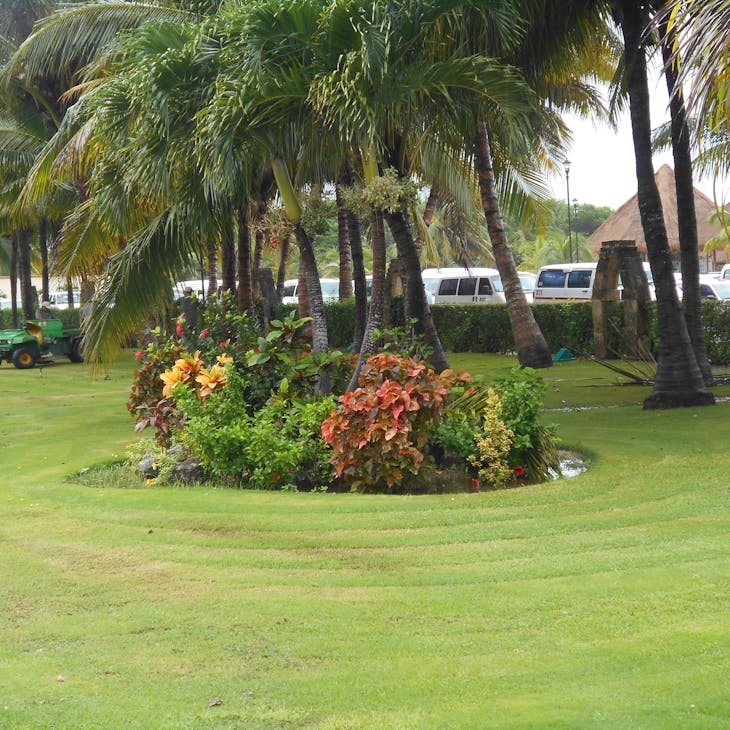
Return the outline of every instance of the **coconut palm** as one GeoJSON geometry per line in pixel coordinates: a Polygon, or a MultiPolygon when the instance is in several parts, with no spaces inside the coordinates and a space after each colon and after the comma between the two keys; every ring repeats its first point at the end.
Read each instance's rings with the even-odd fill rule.
{"type": "Polygon", "coordinates": [[[533,113],[530,130],[509,127],[510,139],[504,137],[505,121],[498,115],[482,113],[470,136],[474,141],[474,158],[478,173],[483,208],[490,234],[495,261],[505,286],[505,295],[520,363],[537,367],[546,367],[552,364],[548,347],[534,319],[521,287],[503,223],[497,181],[502,182],[502,190],[517,191],[514,171],[503,161],[521,159],[529,163],[525,170],[532,175],[539,166],[553,161],[567,132],[553,109],[570,108],[583,112],[601,110],[595,91],[579,77],[589,71],[595,78],[606,74],[604,58],[610,58],[605,34],[595,34],[596,23],[602,19],[602,9],[590,3],[561,3],[557,9],[554,2],[537,1],[505,3],[513,18],[519,18],[512,34],[495,34],[493,26],[485,22],[480,4],[453,20],[450,35],[455,45],[472,52],[488,52],[518,67],[532,90],[535,100],[541,102],[540,114],[533,113]],[[502,168],[495,174],[495,158],[502,168]]]}
{"type": "Polygon", "coordinates": [[[644,33],[648,19],[644,10],[629,0],[620,0],[617,4],[617,16],[624,38],[626,79],[636,163],[639,209],[656,291],[660,342],[656,379],[651,393],[644,403],[644,408],[662,408],[689,405],[702,405],[714,403],[714,397],[706,388],[696,360],[685,321],[678,300],[661,203],[655,180],[651,156],[651,131],[644,33]]]}
{"type": "Polygon", "coordinates": [[[728,35],[727,30],[730,25],[730,2],[726,0],[669,0],[664,11],[658,15],[657,23],[667,22],[677,38],[676,52],[683,62],[679,77],[679,83],[689,82],[688,107],[700,122],[698,130],[720,131],[725,133],[730,123],[730,111],[726,102],[730,88],[730,63],[728,59],[728,35]]]}
{"type": "MultiPolygon", "coordinates": [[[[443,150],[452,150],[456,158],[463,149],[465,120],[474,119],[474,106],[480,101],[500,110],[503,118],[512,122],[530,106],[530,94],[517,74],[482,54],[467,55],[458,47],[445,54],[433,40],[451,14],[466,3],[421,2],[402,5],[396,2],[372,4],[337,3],[332,10],[332,23],[341,42],[341,53],[335,68],[316,77],[312,98],[328,125],[339,130],[344,145],[376,150],[383,168],[394,168],[404,181],[415,174],[428,178],[428,170],[415,164],[422,160],[417,151],[427,141],[437,141],[443,150]]],[[[406,271],[406,298],[409,314],[417,319],[417,331],[424,334],[433,351],[430,362],[439,369],[445,367],[447,362],[433,325],[421,278],[418,250],[409,217],[404,209],[392,209],[385,214],[406,271]]]]}
{"type": "Polygon", "coordinates": [[[670,135],[674,164],[683,294],[683,313],[698,365],[706,385],[712,385],[713,375],[706,351],[699,280],[698,236],[693,177],[690,132],[685,106],[683,91],[678,78],[679,59],[674,52],[677,40],[675,28],[670,28],[668,22],[660,22],[658,27],[660,44],[664,65],[664,72],[669,94],[670,124],[670,135]]]}
{"type": "Polygon", "coordinates": [[[220,50],[216,55],[218,75],[215,95],[200,115],[201,156],[206,159],[207,175],[213,185],[220,181],[225,161],[231,150],[242,144],[247,144],[269,159],[280,196],[299,248],[301,262],[306,276],[307,290],[312,317],[313,346],[316,352],[326,352],[328,348],[324,308],[312,238],[303,226],[303,208],[297,193],[297,178],[316,183],[336,176],[323,173],[324,166],[331,167],[327,154],[329,146],[317,120],[305,103],[315,60],[312,41],[318,37],[322,3],[310,1],[295,3],[264,2],[249,6],[233,6],[224,10],[209,31],[218,35],[220,50]]]}

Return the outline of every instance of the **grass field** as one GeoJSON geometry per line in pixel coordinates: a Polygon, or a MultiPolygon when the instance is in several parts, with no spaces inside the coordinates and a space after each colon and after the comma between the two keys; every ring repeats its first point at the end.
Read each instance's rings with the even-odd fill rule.
{"type": "MultiPolygon", "coordinates": [[[[501,492],[412,497],[271,493],[214,489],[93,489],[70,482],[67,475],[118,456],[135,437],[124,404],[133,366],[129,353],[101,379],[91,379],[82,367],[64,363],[26,372],[0,366],[0,462],[3,477],[0,505],[0,728],[425,728],[730,728],[730,457],[728,451],[730,405],[659,412],[640,410],[646,388],[617,385],[611,372],[586,362],[562,363],[546,373],[548,420],[558,423],[563,445],[583,450],[591,459],[589,472],[573,479],[501,492]]],[[[489,374],[509,369],[512,359],[470,355],[453,357],[453,364],[489,374]]]]}

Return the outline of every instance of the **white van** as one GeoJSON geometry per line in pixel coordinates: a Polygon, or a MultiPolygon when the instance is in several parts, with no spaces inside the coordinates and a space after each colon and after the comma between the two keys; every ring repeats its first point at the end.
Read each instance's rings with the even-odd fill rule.
{"type": "Polygon", "coordinates": [[[581,300],[591,300],[597,262],[554,264],[543,266],[538,270],[534,293],[534,303],[545,302],[581,300]]]}
{"type": "MultiPolygon", "coordinates": [[[[597,262],[554,264],[543,266],[538,271],[533,297],[533,302],[578,301],[591,299],[597,266],[597,262]]],[[[652,273],[648,262],[642,262],[649,286],[650,299],[655,300],[655,292],[652,273]]],[[[618,289],[622,288],[619,276],[618,289]]]]}
{"type": "Polygon", "coordinates": [[[68,292],[64,291],[58,292],[49,292],[49,300],[53,309],[68,309],[74,306],[78,308],[80,305],[80,296],[78,292],[74,291],[72,292],[73,296],[73,302],[69,302],[68,292]]]}
{"type": "Polygon", "coordinates": [[[494,303],[505,303],[505,298],[503,286],[497,270],[490,268],[434,268],[423,270],[422,277],[428,300],[430,304],[448,303],[453,304],[494,303]]]}
{"type": "MultiPolygon", "coordinates": [[[[321,278],[320,283],[324,302],[335,301],[339,301],[339,279],[321,278]]],[[[282,304],[298,304],[298,279],[285,280],[282,297],[282,304]]],[[[370,294],[372,280],[372,276],[366,276],[366,284],[368,295],[370,294]]]]}

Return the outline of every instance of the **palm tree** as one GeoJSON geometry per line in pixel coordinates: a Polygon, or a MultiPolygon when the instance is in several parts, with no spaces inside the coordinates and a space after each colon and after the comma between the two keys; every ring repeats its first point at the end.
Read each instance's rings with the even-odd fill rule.
{"type": "Polygon", "coordinates": [[[216,57],[218,76],[216,92],[207,107],[201,111],[199,129],[203,154],[208,159],[208,178],[215,183],[220,176],[220,170],[229,151],[243,143],[257,150],[257,154],[269,157],[279,194],[294,232],[305,274],[312,317],[313,345],[316,352],[326,352],[328,348],[324,307],[312,239],[302,224],[303,211],[294,178],[298,175],[306,175],[307,182],[318,183],[322,178],[322,161],[317,156],[328,147],[318,124],[305,103],[310,79],[314,70],[313,39],[318,35],[321,6],[319,2],[295,3],[262,2],[254,6],[236,6],[225,12],[209,30],[219,36],[220,50],[216,57]]]}
{"type": "MultiPolygon", "coordinates": [[[[670,30],[678,37],[676,52],[683,62],[678,81],[681,85],[687,82],[691,90],[688,96],[688,109],[699,120],[697,132],[721,133],[726,134],[730,121],[730,111],[726,102],[730,88],[730,63],[727,52],[727,29],[730,25],[730,2],[726,0],[670,0],[657,19],[658,23],[667,22],[670,30]]],[[[728,155],[725,159],[726,171],[728,155]]]]}
{"type": "Polygon", "coordinates": [[[661,203],[655,180],[651,156],[651,131],[644,33],[648,19],[643,10],[630,0],[619,0],[617,7],[618,20],[624,39],[626,78],[635,154],[639,209],[656,290],[660,344],[656,379],[651,393],[644,403],[646,409],[713,404],[715,398],[706,388],[697,363],[677,295],[661,203]]]}
{"type": "MultiPolygon", "coordinates": [[[[475,100],[487,101],[511,122],[531,107],[529,92],[516,74],[482,54],[467,55],[458,47],[444,54],[433,40],[447,18],[466,3],[424,1],[416,3],[344,3],[333,6],[331,23],[340,42],[340,54],[334,67],[316,78],[311,98],[329,126],[339,131],[344,146],[376,150],[383,168],[394,168],[404,181],[417,174],[427,181],[429,172],[419,166],[419,148],[428,141],[456,159],[463,149],[465,119],[474,119],[475,100]]],[[[387,211],[385,216],[397,245],[406,273],[406,297],[408,313],[417,319],[417,332],[424,335],[433,352],[430,361],[438,370],[447,367],[447,361],[433,324],[421,278],[418,248],[409,217],[404,209],[387,211]]]]}
{"type": "Polygon", "coordinates": [[[475,155],[485,216],[487,222],[495,260],[504,288],[506,301],[519,361],[521,365],[536,368],[543,368],[552,366],[552,359],[547,343],[536,322],[523,292],[512,253],[508,245],[503,221],[496,192],[496,183],[492,162],[491,147],[485,123],[481,120],[477,125],[477,131],[475,137],[475,155]]]}
{"type": "Polygon", "coordinates": [[[507,30],[488,22],[479,3],[453,20],[449,35],[454,45],[468,52],[487,52],[518,67],[534,93],[530,129],[520,129],[520,124],[508,124],[498,113],[482,111],[469,136],[473,149],[483,208],[489,231],[496,264],[505,287],[505,296],[520,363],[534,367],[549,367],[552,363],[550,352],[523,293],[512,254],[507,241],[499,200],[494,160],[495,149],[503,153],[501,189],[517,192],[518,174],[505,160],[521,160],[529,177],[550,158],[550,149],[558,147],[565,132],[552,109],[570,107],[582,110],[599,110],[594,90],[576,77],[590,69],[589,61],[597,64],[594,76],[606,71],[595,48],[605,50],[606,44],[597,40],[593,30],[596,17],[601,15],[594,3],[564,3],[557,9],[554,2],[517,1],[505,4],[510,17],[520,20],[507,30]],[[510,140],[504,136],[504,129],[509,129],[510,140]],[[520,154],[518,147],[520,138],[523,146],[520,154]]]}
{"type": "Polygon", "coordinates": [[[677,40],[674,28],[670,29],[667,22],[660,22],[659,28],[661,50],[664,63],[664,70],[669,96],[671,142],[674,164],[683,294],[683,313],[698,365],[702,374],[705,385],[710,386],[714,379],[706,351],[699,281],[698,236],[694,192],[690,133],[682,90],[678,78],[679,59],[673,56],[673,50],[677,40]]]}

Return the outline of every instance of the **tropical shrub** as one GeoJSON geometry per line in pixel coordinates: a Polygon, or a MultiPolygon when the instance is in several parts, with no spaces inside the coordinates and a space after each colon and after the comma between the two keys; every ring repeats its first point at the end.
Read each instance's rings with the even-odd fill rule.
{"type": "Polygon", "coordinates": [[[216,356],[225,352],[236,362],[243,362],[245,353],[255,345],[257,338],[264,330],[259,318],[238,311],[232,292],[225,291],[221,302],[213,297],[207,300],[200,317],[200,328],[197,341],[193,344],[192,349],[199,349],[204,359],[210,361],[214,360],[216,356]]]}
{"type": "Polygon", "coordinates": [[[497,393],[493,388],[489,387],[482,414],[482,431],[474,436],[478,455],[468,457],[469,461],[478,471],[478,478],[488,486],[499,487],[507,483],[512,477],[512,472],[509,462],[509,457],[515,442],[515,434],[504,422],[502,412],[502,403],[497,393]]]}
{"type": "Polygon", "coordinates": [[[177,425],[174,404],[163,398],[164,381],[160,378],[183,355],[183,345],[178,341],[164,337],[156,330],[155,337],[148,345],[146,349],[137,351],[136,356],[141,363],[140,367],[134,371],[130,395],[126,405],[136,422],[135,430],[141,430],[153,426],[156,430],[156,440],[162,445],[169,445],[172,428],[177,425]]]}
{"type": "Polygon", "coordinates": [[[312,318],[297,318],[293,312],[280,320],[272,320],[267,336],[258,336],[256,343],[245,355],[245,364],[249,386],[246,399],[251,409],[255,410],[264,405],[271,395],[277,391],[282,381],[287,380],[292,394],[305,399],[313,395],[316,379],[323,368],[328,368],[333,379],[334,387],[348,380],[354,366],[351,358],[345,357],[342,352],[314,353],[305,337],[305,328],[312,318]]]}
{"type": "Polygon", "coordinates": [[[409,358],[419,361],[427,361],[432,352],[432,348],[427,343],[424,335],[416,333],[415,327],[418,319],[412,318],[403,326],[396,326],[384,329],[375,329],[373,338],[380,343],[382,351],[391,353],[400,357],[409,358]]]}
{"type": "Polygon", "coordinates": [[[472,418],[460,410],[447,409],[433,435],[433,445],[440,449],[439,460],[442,465],[446,465],[451,461],[461,462],[465,466],[471,463],[469,458],[477,456],[477,448],[474,435],[479,431],[479,421],[472,418]]]}
{"type": "Polygon", "coordinates": [[[554,440],[555,425],[542,425],[539,419],[546,387],[545,383],[534,369],[514,367],[507,376],[495,378],[495,386],[501,402],[501,417],[507,427],[513,434],[513,442],[510,449],[508,461],[516,476],[525,478],[535,482],[546,481],[552,474],[560,473],[559,455],[554,440]]]}
{"type": "Polygon", "coordinates": [[[449,390],[440,377],[424,363],[387,353],[381,353],[370,357],[362,369],[357,390],[340,395],[338,408],[322,423],[321,430],[324,439],[333,449],[332,463],[335,475],[356,491],[367,492],[385,488],[391,491],[401,489],[408,479],[417,476],[424,463],[424,449],[442,411],[449,390]]]}
{"type": "Polygon", "coordinates": [[[273,399],[253,414],[249,413],[242,398],[248,387],[241,375],[233,370],[225,387],[205,399],[198,398],[191,389],[176,387],[174,393],[178,407],[185,412],[186,421],[179,438],[187,451],[197,457],[211,474],[226,484],[261,489],[277,489],[292,488],[303,489],[326,488],[332,479],[329,463],[330,451],[320,436],[321,422],[334,406],[335,402],[331,397],[309,403],[296,402],[280,398],[273,399]]]}

